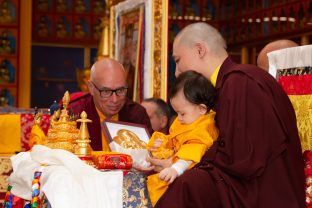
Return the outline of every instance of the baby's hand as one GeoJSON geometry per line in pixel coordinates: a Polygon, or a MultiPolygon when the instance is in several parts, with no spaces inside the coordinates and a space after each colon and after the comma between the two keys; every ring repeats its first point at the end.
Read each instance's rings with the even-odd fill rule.
{"type": "Polygon", "coordinates": [[[159,179],[163,180],[164,181],[165,181],[170,184],[177,178],[178,174],[176,170],[173,168],[169,167],[164,169],[159,173],[159,179]]]}

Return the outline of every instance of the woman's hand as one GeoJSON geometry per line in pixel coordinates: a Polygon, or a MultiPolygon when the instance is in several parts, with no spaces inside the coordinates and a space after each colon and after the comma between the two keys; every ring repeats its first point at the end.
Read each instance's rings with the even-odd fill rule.
{"type": "Polygon", "coordinates": [[[152,158],[148,157],[146,160],[151,163],[151,166],[154,166],[154,171],[159,172],[165,168],[170,167],[171,167],[172,163],[172,159],[171,157],[167,159],[160,159],[152,158]]]}

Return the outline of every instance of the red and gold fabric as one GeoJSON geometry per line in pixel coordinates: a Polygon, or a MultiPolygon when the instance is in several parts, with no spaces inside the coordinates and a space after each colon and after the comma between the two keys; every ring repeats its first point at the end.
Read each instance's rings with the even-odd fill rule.
{"type": "Polygon", "coordinates": [[[0,205],[3,202],[5,197],[8,185],[8,178],[12,171],[12,169],[10,157],[12,155],[1,155],[0,158],[0,205]]]}
{"type": "MultiPolygon", "coordinates": [[[[20,114],[20,118],[21,134],[21,151],[27,151],[31,148],[29,146],[29,142],[32,126],[33,128],[34,122],[34,115],[32,114],[20,114]]],[[[42,120],[40,126],[40,127],[46,135],[50,126],[50,115],[46,115],[46,114],[42,116],[42,120]]]]}
{"type": "Polygon", "coordinates": [[[97,152],[93,153],[93,160],[96,165],[98,169],[105,169],[103,170],[115,169],[130,170],[132,167],[132,159],[130,155],[117,153],[99,151],[100,153],[101,154],[95,153],[97,152]]]}
{"type": "MultiPolygon", "coordinates": [[[[1,134],[0,145],[0,153],[5,154],[11,154],[16,152],[25,151],[29,151],[29,141],[31,129],[34,123],[33,120],[35,115],[31,114],[0,114],[0,130],[1,134]]],[[[50,115],[43,115],[41,124],[40,126],[44,133],[47,134],[48,129],[50,125],[50,115]]]]}
{"type": "Polygon", "coordinates": [[[278,81],[288,96],[294,108],[296,114],[298,131],[301,142],[302,149],[303,151],[312,149],[312,74],[296,75],[291,75],[287,74],[287,76],[280,76],[278,81]]]}
{"type": "Polygon", "coordinates": [[[307,95],[312,94],[312,74],[306,74],[308,75],[292,76],[281,76],[278,80],[279,83],[282,87],[286,93],[286,94],[291,95],[307,95]]]}

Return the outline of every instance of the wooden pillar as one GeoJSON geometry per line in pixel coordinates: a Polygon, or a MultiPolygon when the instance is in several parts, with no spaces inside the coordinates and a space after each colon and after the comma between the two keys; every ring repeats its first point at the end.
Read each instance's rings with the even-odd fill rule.
{"type": "Polygon", "coordinates": [[[307,35],[302,35],[301,38],[301,45],[308,45],[309,43],[309,36],[307,35]]]}
{"type": "Polygon", "coordinates": [[[251,62],[247,63],[249,64],[253,64],[256,65],[257,59],[257,48],[256,47],[252,47],[252,58],[251,62]]]}
{"type": "Polygon", "coordinates": [[[246,64],[250,61],[247,60],[249,60],[248,47],[244,46],[243,48],[242,46],[241,53],[241,62],[242,64],[246,64]]]}
{"type": "Polygon", "coordinates": [[[19,83],[18,90],[18,107],[23,108],[30,108],[30,103],[31,81],[31,69],[30,71],[31,65],[31,30],[32,26],[31,22],[32,18],[32,0],[24,1],[26,0],[21,0],[20,11],[21,9],[20,18],[20,41],[19,48],[20,46],[19,71],[19,75],[18,79],[19,83]]]}

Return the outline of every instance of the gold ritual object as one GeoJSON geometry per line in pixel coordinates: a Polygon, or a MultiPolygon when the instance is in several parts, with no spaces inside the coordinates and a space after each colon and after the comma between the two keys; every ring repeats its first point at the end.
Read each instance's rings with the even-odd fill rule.
{"type": "Polygon", "coordinates": [[[119,129],[121,130],[118,130],[117,134],[113,139],[114,141],[124,148],[137,149],[145,149],[146,147],[146,143],[139,139],[139,137],[134,133],[128,130],[124,129],[119,129]]]}
{"type": "Polygon", "coordinates": [[[74,154],[78,156],[79,158],[85,162],[90,165],[95,166],[92,160],[92,149],[89,143],[91,142],[87,126],[87,123],[93,122],[89,119],[87,119],[87,115],[85,111],[83,111],[80,116],[81,118],[77,120],[77,122],[81,122],[78,139],[76,140],[76,144],[74,148],[74,154]]]}
{"type": "Polygon", "coordinates": [[[67,90],[64,95],[62,100],[63,102],[63,108],[61,112],[57,111],[54,114],[51,119],[51,125],[49,130],[48,131],[47,139],[46,140],[45,145],[53,149],[63,149],[71,152],[74,153],[74,148],[79,135],[79,131],[77,127],[76,121],[70,121],[67,108],[69,103],[70,98],[69,93],[67,90]],[[59,116],[57,115],[60,114],[59,116]]]}

